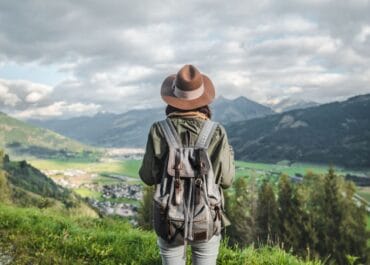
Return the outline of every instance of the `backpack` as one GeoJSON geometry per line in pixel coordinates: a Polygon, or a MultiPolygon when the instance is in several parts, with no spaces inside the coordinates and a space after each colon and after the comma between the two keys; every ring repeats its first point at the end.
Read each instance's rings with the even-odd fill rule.
{"type": "Polygon", "coordinates": [[[171,121],[167,119],[159,122],[160,127],[164,134],[169,147],[168,155],[166,159],[162,177],[160,183],[156,185],[155,192],[153,198],[154,227],[157,235],[170,243],[175,242],[179,244],[187,244],[187,242],[206,242],[211,239],[213,235],[219,235],[221,231],[221,223],[223,204],[223,194],[220,186],[215,183],[215,178],[211,162],[207,152],[212,137],[217,126],[217,123],[207,120],[205,121],[197,140],[195,146],[183,146],[179,137],[171,121]]]}

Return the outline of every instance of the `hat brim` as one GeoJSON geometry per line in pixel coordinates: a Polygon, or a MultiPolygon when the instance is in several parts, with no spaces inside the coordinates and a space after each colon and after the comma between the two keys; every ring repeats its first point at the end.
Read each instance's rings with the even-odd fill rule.
{"type": "Polygon", "coordinates": [[[195,99],[190,100],[179,98],[174,95],[172,86],[175,79],[176,75],[169,76],[163,81],[161,89],[161,94],[162,98],[167,104],[179,109],[186,110],[190,110],[194,109],[210,104],[214,100],[215,96],[215,90],[213,85],[211,81],[207,76],[202,74],[204,89],[204,93],[199,97],[195,99]]]}

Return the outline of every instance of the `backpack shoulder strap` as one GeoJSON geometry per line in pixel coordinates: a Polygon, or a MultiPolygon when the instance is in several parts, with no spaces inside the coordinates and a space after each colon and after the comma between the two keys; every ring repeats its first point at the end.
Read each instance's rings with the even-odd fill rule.
{"type": "Polygon", "coordinates": [[[167,119],[160,121],[159,124],[165,136],[167,142],[171,147],[178,148],[182,147],[182,144],[180,139],[171,121],[167,117],[167,119]]]}
{"type": "Polygon", "coordinates": [[[216,130],[218,124],[216,122],[208,120],[207,119],[204,123],[204,124],[199,135],[196,143],[195,146],[199,148],[203,148],[208,149],[210,142],[215,130],[216,130]]]}

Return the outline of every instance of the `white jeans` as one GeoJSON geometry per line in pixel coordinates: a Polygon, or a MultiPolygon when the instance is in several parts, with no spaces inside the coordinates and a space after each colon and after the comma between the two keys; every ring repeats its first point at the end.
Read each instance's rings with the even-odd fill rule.
{"type": "MultiPolygon", "coordinates": [[[[208,242],[204,243],[190,243],[191,248],[192,252],[192,264],[197,265],[215,265],[217,259],[219,248],[220,243],[221,235],[213,236],[208,242]]],[[[164,240],[158,236],[157,243],[159,247],[163,265],[185,265],[185,260],[183,259],[184,251],[184,245],[172,245],[168,243],[164,240]]]]}

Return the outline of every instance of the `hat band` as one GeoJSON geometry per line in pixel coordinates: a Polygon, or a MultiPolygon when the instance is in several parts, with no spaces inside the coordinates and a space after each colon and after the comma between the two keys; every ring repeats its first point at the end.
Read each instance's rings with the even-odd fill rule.
{"type": "Polygon", "coordinates": [[[198,98],[202,96],[204,92],[204,86],[202,82],[202,85],[200,87],[190,91],[186,91],[182,90],[175,85],[176,83],[176,78],[173,82],[173,92],[176,97],[188,100],[192,100],[198,98]]]}

